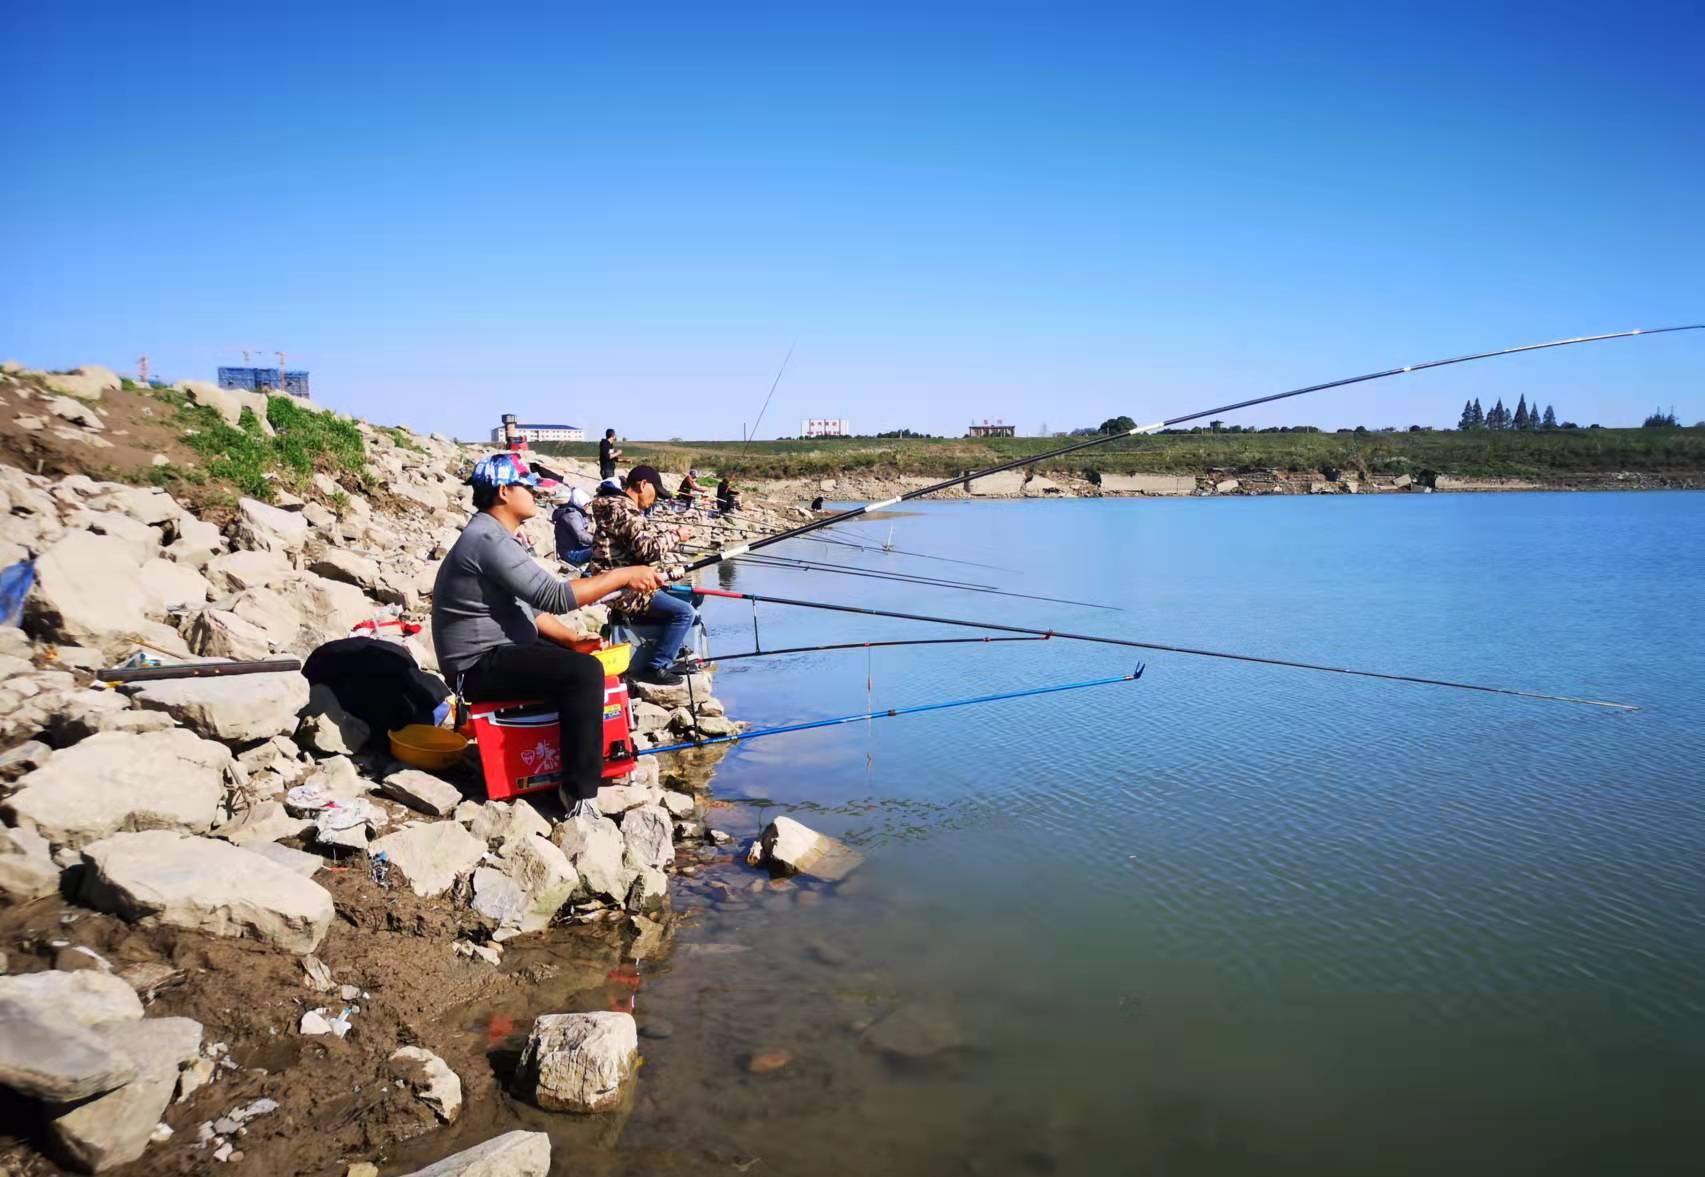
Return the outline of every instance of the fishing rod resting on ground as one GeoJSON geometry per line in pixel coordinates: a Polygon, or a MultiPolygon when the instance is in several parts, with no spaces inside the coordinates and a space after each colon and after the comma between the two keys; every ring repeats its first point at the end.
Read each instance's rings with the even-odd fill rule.
{"type": "Polygon", "coordinates": [[[998,693],[942,702],[881,710],[769,727],[725,736],[712,737],[639,750],[637,756],[655,755],[713,745],[742,742],[763,737],[877,719],[946,709],[1126,682],[1133,682],[1141,678],[1145,668],[1140,663],[1131,674],[1101,678],[1065,684],[998,693]]]}
{"type": "Polygon", "coordinates": [[[1122,438],[1155,433],[1175,425],[1301,395],[1451,365],[1545,349],[1624,338],[1705,329],[1705,323],[1650,329],[1639,329],[1555,340],[1417,363],[1260,396],[1135,427],[1122,433],[1101,435],[1039,453],[1018,458],[912,490],[886,500],[870,503],[802,524],[751,543],[737,545],[689,563],[674,580],[703,568],[785,540],[797,538],[827,527],[983,477],[1098,446],[1122,438]]]}
{"type": "Polygon", "coordinates": [[[999,623],[881,610],[867,607],[775,597],[725,590],[671,585],[662,590],[689,600],[693,592],[704,596],[725,598],[989,630],[1001,633],[1022,634],[1308,670],[1421,685],[1428,685],[1529,699],[1570,703],[1624,711],[1638,711],[1638,706],[1618,702],[1557,695],[1434,678],[1373,671],[1237,653],[1053,630],[1043,630],[999,623]]]}

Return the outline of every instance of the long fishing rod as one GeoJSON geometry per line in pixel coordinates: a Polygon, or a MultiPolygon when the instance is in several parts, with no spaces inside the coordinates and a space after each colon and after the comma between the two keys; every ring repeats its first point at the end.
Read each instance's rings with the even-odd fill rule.
{"type": "Polygon", "coordinates": [[[765,567],[811,571],[891,581],[926,587],[946,588],[1110,611],[1123,611],[1118,607],[1097,603],[1003,590],[990,585],[919,576],[903,573],[855,568],[831,563],[753,553],[739,558],[743,562],[765,567]]]}
{"type": "Polygon", "coordinates": [[[770,389],[760,409],[757,419],[743,444],[739,457],[743,460],[747,447],[755,435],[782,376],[791,358],[797,343],[796,338],[790,346],[777,372],[770,389]]]}
{"type": "Polygon", "coordinates": [[[1023,456],[983,469],[908,491],[888,499],[870,503],[803,524],[746,545],[737,545],[687,565],[682,575],[765,546],[791,539],[904,502],[931,494],[987,476],[1073,453],[1122,438],[1155,433],[1171,426],[1305,394],[1396,376],[1418,371],[1539,350],[1624,338],[1705,329],[1705,323],[1652,329],[1638,329],[1542,342],[1423,362],[1282,391],[1165,419],[1120,433],[1101,435],[1032,455],[1023,456]]]}
{"type": "Polygon", "coordinates": [[[1577,704],[1627,711],[1639,711],[1637,706],[1616,702],[1556,695],[1442,679],[1365,670],[1252,655],[1052,630],[1042,630],[1005,624],[874,609],[868,607],[791,599],[724,590],[670,585],[663,590],[686,599],[693,593],[716,597],[989,630],[997,632],[1042,636],[1101,644],[1332,673],[1367,678],[1472,691],[1538,700],[1577,704]]]}
{"type": "Polygon", "coordinates": [[[980,644],[1047,641],[1047,636],[999,636],[989,635],[982,637],[886,640],[837,643],[765,650],[761,649],[725,654],[706,655],[702,659],[696,656],[680,659],[670,668],[679,673],[686,673],[706,665],[745,659],[807,653],[917,646],[930,646],[952,644],[980,644]]]}
{"type": "Polygon", "coordinates": [[[880,710],[758,729],[726,736],[715,737],[638,750],[637,756],[655,755],[711,745],[740,742],[770,736],[864,721],[939,710],[1134,681],[1142,677],[1144,666],[1139,664],[1133,673],[1058,685],[985,695],[936,703],[880,710]]]}

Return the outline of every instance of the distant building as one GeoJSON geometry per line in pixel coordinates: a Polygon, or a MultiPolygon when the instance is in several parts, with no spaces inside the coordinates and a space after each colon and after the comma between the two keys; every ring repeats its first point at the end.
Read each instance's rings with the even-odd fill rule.
{"type": "MultiPolygon", "coordinates": [[[[222,367],[217,368],[217,382],[220,388],[258,392],[263,391],[277,391],[281,388],[279,368],[222,367]]],[[[281,390],[290,395],[305,398],[309,397],[309,372],[305,370],[284,370],[281,390]]]]}
{"type": "Polygon", "coordinates": [[[1015,437],[1016,425],[1002,423],[998,420],[992,424],[985,418],[981,424],[971,423],[966,436],[976,438],[1001,437],[1015,437]]]}
{"type": "Polygon", "coordinates": [[[490,437],[493,443],[506,444],[509,439],[507,431],[513,427],[515,439],[531,442],[584,441],[585,435],[581,428],[564,424],[535,424],[506,421],[504,425],[492,429],[490,437]]]}
{"type": "Polygon", "coordinates": [[[847,437],[852,436],[850,421],[846,419],[808,419],[801,422],[799,436],[803,438],[830,437],[847,437]]]}

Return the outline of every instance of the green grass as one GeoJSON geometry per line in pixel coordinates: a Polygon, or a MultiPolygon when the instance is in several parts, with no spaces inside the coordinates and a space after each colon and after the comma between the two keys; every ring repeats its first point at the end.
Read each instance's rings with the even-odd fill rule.
{"type": "Polygon", "coordinates": [[[424,447],[418,444],[411,433],[403,427],[397,426],[376,426],[377,431],[386,435],[400,448],[422,453],[427,452],[424,447]]]}
{"type": "MultiPolygon", "coordinates": [[[[173,407],[183,442],[203,458],[206,475],[228,483],[249,496],[269,502],[280,482],[293,489],[305,488],[314,473],[321,471],[365,477],[366,453],[362,435],[354,423],[301,406],[288,397],[268,397],[266,417],[276,433],[269,437],[253,411],[245,406],[235,427],[229,424],[212,407],[193,405],[183,393],[164,389],[153,395],[173,407]]],[[[171,467],[160,467],[152,476],[159,485],[178,477],[195,481],[171,467]]]]}
{"type": "MultiPolygon", "coordinates": [[[[1038,470],[1076,475],[1144,472],[1171,473],[1344,470],[1366,475],[1434,472],[1459,476],[1548,478],[1623,471],[1657,473],[1705,471],[1705,427],[1673,429],[1579,429],[1532,432],[1498,431],[1391,433],[1197,433],[1125,438],[1038,465],[1038,470]]],[[[677,475],[691,466],[748,477],[821,477],[860,472],[945,478],[1064,444],[1071,439],[887,439],[851,438],[752,442],[714,441],[622,442],[627,462],[646,462],[677,475]]],[[[540,443],[541,453],[594,459],[595,443],[540,443]]]]}

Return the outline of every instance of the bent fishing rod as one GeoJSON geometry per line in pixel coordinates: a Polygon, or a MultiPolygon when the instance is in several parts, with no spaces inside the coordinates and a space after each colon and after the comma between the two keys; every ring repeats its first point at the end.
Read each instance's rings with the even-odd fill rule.
{"type": "Polygon", "coordinates": [[[1306,386],[1180,415],[1122,432],[1097,436],[1036,454],[1023,456],[983,469],[947,479],[885,499],[820,518],[749,543],[732,546],[687,565],[674,580],[708,566],[787,540],[797,538],[830,526],[981,478],[1109,443],[1117,439],[1155,433],[1172,426],[1306,394],[1403,375],[1419,371],[1528,352],[1617,339],[1705,329],[1705,323],[1650,329],[1639,329],[1554,340],[1417,363],[1306,386]]]}
{"type": "Polygon", "coordinates": [[[886,709],[763,728],[725,736],[709,737],[697,740],[638,750],[636,756],[655,755],[714,745],[740,742],[770,736],[871,720],[926,712],[1134,681],[1142,677],[1144,666],[1140,663],[1132,673],[1064,684],[1005,692],[908,707],[886,709]]]}
{"type": "Polygon", "coordinates": [[[847,613],[1052,638],[1283,667],[1412,684],[1433,686],[1529,699],[1584,705],[1630,712],[1640,710],[1637,706],[1618,702],[1557,695],[1429,677],[1382,672],[1269,657],[1088,634],[1030,628],[1001,623],[883,610],[860,606],[784,598],[726,590],[670,585],[661,590],[688,600],[692,594],[847,613]]]}

